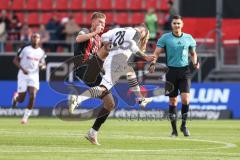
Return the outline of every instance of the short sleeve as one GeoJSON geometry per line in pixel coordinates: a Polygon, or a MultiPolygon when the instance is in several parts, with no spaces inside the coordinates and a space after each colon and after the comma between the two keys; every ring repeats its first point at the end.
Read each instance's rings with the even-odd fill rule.
{"type": "Polygon", "coordinates": [[[192,36],[190,35],[189,39],[191,40],[189,40],[190,44],[189,47],[190,49],[194,49],[195,51],[196,47],[196,42],[192,36]]]}
{"type": "Polygon", "coordinates": [[[22,58],[24,54],[23,50],[25,50],[23,49],[31,44],[28,44],[23,46],[17,50],[17,56],[20,58],[22,58]]]}
{"type": "Polygon", "coordinates": [[[40,63],[45,63],[45,60],[47,56],[43,50],[42,49],[42,54],[43,54],[40,60],[40,63]]]}
{"type": "Polygon", "coordinates": [[[165,37],[166,36],[163,36],[159,38],[157,43],[157,47],[160,48],[164,48],[166,46],[165,37]]]}
{"type": "Polygon", "coordinates": [[[112,37],[112,30],[111,30],[107,32],[103,34],[102,34],[101,38],[102,42],[110,42],[112,37]]]}
{"type": "Polygon", "coordinates": [[[82,28],[78,34],[78,35],[82,35],[87,34],[90,32],[87,28],[82,28]]]}
{"type": "Polygon", "coordinates": [[[17,52],[17,56],[20,58],[24,57],[23,56],[23,51],[22,53],[23,49],[24,48],[19,48],[17,52]]]}

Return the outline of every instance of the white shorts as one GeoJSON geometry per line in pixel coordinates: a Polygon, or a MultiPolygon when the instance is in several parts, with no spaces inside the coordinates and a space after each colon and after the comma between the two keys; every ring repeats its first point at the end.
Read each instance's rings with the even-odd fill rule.
{"type": "Polygon", "coordinates": [[[38,91],[39,89],[39,80],[36,80],[28,78],[18,78],[18,83],[17,92],[26,92],[28,87],[33,87],[37,89],[38,91]]]}
{"type": "Polygon", "coordinates": [[[103,65],[103,66],[105,73],[103,77],[102,78],[101,85],[103,85],[109,90],[115,85],[120,78],[121,76],[126,75],[130,72],[135,74],[135,73],[132,67],[128,65],[127,61],[128,59],[129,58],[125,55],[123,54],[120,54],[116,55],[107,57],[103,65]]]}

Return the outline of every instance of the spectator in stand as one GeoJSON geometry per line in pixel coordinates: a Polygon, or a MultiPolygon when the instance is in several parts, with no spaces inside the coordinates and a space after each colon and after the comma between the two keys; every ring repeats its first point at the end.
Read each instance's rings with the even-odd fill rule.
{"type": "Polygon", "coordinates": [[[75,23],[74,17],[70,16],[69,19],[69,20],[66,24],[66,29],[65,27],[66,35],[66,40],[70,42],[73,42],[71,41],[75,40],[75,36],[77,36],[74,34],[79,33],[77,32],[81,29],[80,28],[76,22],[75,23]]]}
{"type": "Polygon", "coordinates": [[[169,10],[167,15],[165,19],[166,19],[165,21],[164,28],[163,28],[165,32],[167,32],[171,31],[172,27],[171,28],[171,23],[174,16],[177,15],[177,12],[175,8],[174,9],[174,4],[173,0],[169,0],[168,2],[168,6],[169,10]]]}
{"type": "Polygon", "coordinates": [[[20,32],[21,36],[20,34],[20,40],[26,42],[30,42],[32,34],[32,29],[28,26],[29,25],[25,23],[22,28],[20,32]]]}
{"type": "Polygon", "coordinates": [[[61,23],[60,23],[56,32],[57,38],[60,42],[57,44],[57,48],[60,47],[67,48],[68,51],[70,51],[70,47],[67,43],[66,45],[66,30],[65,32],[66,25],[69,20],[69,18],[67,17],[65,17],[61,19],[61,23]]]}
{"type": "Polygon", "coordinates": [[[8,30],[9,29],[10,21],[8,17],[7,18],[6,10],[2,10],[1,13],[1,18],[0,16],[1,21],[3,21],[4,22],[6,26],[6,30],[8,30]]]}
{"type": "Polygon", "coordinates": [[[41,24],[39,28],[38,32],[40,35],[41,39],[42,47],[45,48],[47,44],[48,41],[49,43],[50,35],[49,37],[49,32],[48,32],[43,24],[41,24]]]}
{"type": "MultiPolygon", "coordinates": [[[[17,15],[15,14],[13,14],[10,19],[10,23],[8,33],[8,40],[13,41],[19,41],[20,39],[21,34],[20,33],[22,26],[22,24],[19,19],[17,15]]],[[[13,42],[13,50],[16,51],[19,47],[19,45],[15,42],[13,42]]]]}
{"type": "Polygon", "coordinates": [[[47,48],[49,48],[51,52],[56,52],[57,46],[56,42],[58,39],[57,32],[58,26],[59,28],[59,23],[56,16],[53,16],[48,22],[46,25],[46,28],[47,30],[50,34],[50,38],[51,44],[49,44],[48,43],[47,48]]]}
{"type": "Polygon", "coordinates": [[[4,52],[4,42],[6,41],[7,35],[6,28],[6,24],[4,23],[5,22],[0,19],[0,53],[3,52],[4,52]]]}
{"type": "MultiPolygon", "coordinates": [[[[71,48],[71,44],[75,41],[75,37],[79,31],[80,29],[79,25],[76,23],[73,16],[71,16],[70,15],[69,20],[66,24],[65,28],[66,38],[67,44],[68,42],[69,49],[71,48]]],[[[70,49],[69,52],[71,51],[70,49]]]]}
{"type": "Polygon", "coordinates": [[[0,52],[3,52],[4,50],[4,42],[6,41],[7,37],[7,32],[9,25],[10,22],[6,15],[6,11],[4,10],[2,10],[0,20],[0,52]]]}
{"type": "Polygon", "coordinates": [[[145,17],[145,22],[148,29],[150,33],[150,42],[151,40],[155,41],[157,36],[158,28],[158,20],[156,12],[155,14],[155,10],[154,8],[150,8],[147,13],[145,17]]]}

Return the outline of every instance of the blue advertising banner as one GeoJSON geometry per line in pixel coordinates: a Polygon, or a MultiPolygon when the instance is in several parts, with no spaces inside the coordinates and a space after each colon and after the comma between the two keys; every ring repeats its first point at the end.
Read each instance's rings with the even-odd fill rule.
{"type": "MultiPolygon", "coordinates": [[[[193,83],[190,94],[191,96],[190,108],[193,110],[216,111],[228,110],[232,112],[232,118],[240,118],[240,83],[193,83]]],[[[35,104],[35,108],[46,109],[52,109],[61,101],[67,99],[67,95],[57,92],[49,86],[48,82],[41,82],[40,87],[35,104]]],[[[113,91],[114,96],[117,100],[117,104],[116,109],[120,110],[123,109],[129,110],[134,109],[139,109],[139,106],[135,104],[135,99],[132,92],[128,90],[128,85],[123,83],[117,85],[113,91]]],[[[18,84],[14,81],[0,81],[0,107],[7,107],[7,108],[11,107],[11,99],[13,94],[16,90],[18,84]]],[[[153,102],[147,105],[146,110],[168,110],[168,97],[159,94],[153,98],[153,102]]],[[[141,87],[145,96],[153,96],[152,90],[157,86],[148,84],[141,87]]],[[[101,101],[99,100],[88,100],[82,105],[89,109],[98,106],[101,101]]],[[[27,101],[23,102],[25,103],[19,104],[19,108],[23,108],[27,105],[27,101]]],[[[181,107],[181,102],[179,104],[179,110],[181,107]]],[[[180,102],[180,96],[178,101],[180,102]]]]}

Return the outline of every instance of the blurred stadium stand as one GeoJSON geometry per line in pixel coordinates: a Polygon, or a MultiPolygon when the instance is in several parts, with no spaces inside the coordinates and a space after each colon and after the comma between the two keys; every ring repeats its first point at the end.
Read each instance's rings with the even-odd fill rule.
{"type": "MultiPolygon", "coordinates": [[[[59,22],[65,17],[73,16],[77,24],[81,27],[89,27],[91,22],[90,17],[91,13],[95,11],[101,11],[105,13],[107,17],[107,29],[115,25],[126,26],[133,26],[138,24],[144,22],[144,18],[147,11],[151,7],[155,8],[158,18],[159,29],[158,38],[164,31],[162,30],[167,18],[169,9],[168,2],[170,0],[0,0],[0,10],[6,10],[9,18],[13,13],[18,16],[19,20],[22,24],[28,24],[32,31],[32,32],[37,31],[40,24],[46,25],[52,17],[56,16],[59,22]]],[[[193,35],[196,39],[198,43],[198,47],[197,50],[201,58],[200,59],[204,69],[197,75],[195,75],[195,80],[202,81],[204,80],[209,81],[240,81],[239,67],[240,65],[240,45],[239,41],[240,35],[239,31],[240,29],[240,22],[240,18],[227,18],[223,19],[222,31],[223,39],[222,44],[224,54],[222,55],[225,62],[221,62],[226,69],[224,70],[214,70],[215,62],[210,58],[214,58],[216,54],[215,46],[216,42],[216,18],[213,16],[202,16],[197,17],[195,13],[184,8],[185,12],[180,12],[184,18],[184,31],[193,35]],[[203,72],[210,73],[209,76],[205,75],[203,77],[203,72]],[[230,76],[223,76],[233,71],[230,76]],[[188,16],[188,11],[193,16],[188,16]]],[[[22,41],[16,40],[8,40],[1,43],[0,42],[1,54],[12,55],[22,43],[22,41]]],[[[48,49],[45,49],[49,55],[53,54],[58,55],[72,55],[73,43],[62,41],[57,39],[48,41],[49,44],[61,44],[66,43],[71,45],[71,53],[67,52],[64,46],[58,45],[56,52],[50,54],[48,49]]],[[[175,0],[176,6],[179,10],[187,3],[194,3],[196,7],[202,1],[196,1],[199,3],[191,2],[188,0],[175,0]]],[[[148,47],[148,52],[153,51],[156,41],[152,41],[148,47]]],[[[194,10],[194,5],[192,5],[192,10],[194,10]]],[[[203,12],[198,14],[208,14],[203,12]]]]}

